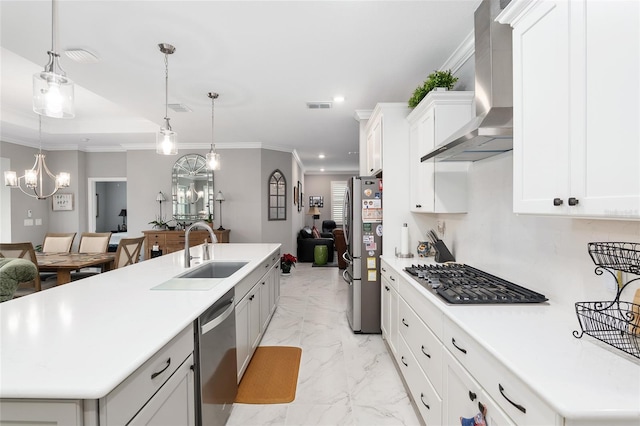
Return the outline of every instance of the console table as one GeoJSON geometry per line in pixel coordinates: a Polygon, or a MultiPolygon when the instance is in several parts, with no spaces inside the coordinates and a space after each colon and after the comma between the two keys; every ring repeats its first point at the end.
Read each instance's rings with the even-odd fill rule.
{"type": "MultiPolygon", "coordinates": [[[[148,230],[142,232],[145,237],[145,259],[150,259],[152,256],[152,246],[157,245],[161,255],[170,253],[184,249],[185,239],[185,230],[176,231],[162,230],[148,230]]],[[[208,230],[194,229],[190,232],[189,239],[189,243],[190,247],[202,244],[205,238],[209,238],[208,230]]],[[[219,243],[228,243],[230,230],[213,230],[219,243]]]]}

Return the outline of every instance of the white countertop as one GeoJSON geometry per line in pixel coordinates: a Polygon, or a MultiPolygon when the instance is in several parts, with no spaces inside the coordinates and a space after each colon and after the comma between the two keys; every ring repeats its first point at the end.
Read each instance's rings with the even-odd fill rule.
{"type": "MultiPolygon", "coordinates": [[[[149,290],[153,287],[187,270],[183,265],[183,250],[129,266],[0,304],[0,398],[98,399],[106,395],[210,306],[279,248],[280,244],[213,244],[213,260],[250,261],[246,266],[208,291],[178,290],[149,290]]],[[[191,248],[191,256],[200,256],[201,246],[191,248]]],[[[198,267],[194,258],[191,269],[198,267]]]]}
{"type": "Polygon", "coordinates": [[[427,298],[441,308],[445,316],[451,319],[532,389],[538,396],[563,417],[574,419],[595,419],[600,418],[637,419],[640,425],[640,360],[586,335],[579,339],[575,338],[571,332],[580,329],[574,306],[556,304],[552,299],[544,304],[524,305],[448,305],[440,297],[425,289],[403,270],[407,265],[433,263],[433,258],[398,259],[392,256],[383,256],[384,260],[427,298]]]}

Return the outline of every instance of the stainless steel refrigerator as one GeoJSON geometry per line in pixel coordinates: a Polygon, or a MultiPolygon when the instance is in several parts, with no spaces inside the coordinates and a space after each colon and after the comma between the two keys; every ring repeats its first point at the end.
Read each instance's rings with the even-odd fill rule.
{"type": "Polygon", "coordinates": [[[380,278],[380,256],[382,252],[382,180],[374,177],[360,177],[356,176],[349,179],[345,196],[343,212],[343,226],[347,247],[344,257],[347,263],[347,267],[343,273],[343,277],[348,286],[348,302],[347,315],[350,326],[355,333],[381,333],[380,316],[381,303],[380,278]]]}

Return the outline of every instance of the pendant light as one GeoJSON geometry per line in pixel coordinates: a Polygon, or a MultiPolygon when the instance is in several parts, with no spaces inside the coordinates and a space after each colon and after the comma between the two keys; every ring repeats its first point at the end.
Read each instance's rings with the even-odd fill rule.
{"type": "Polygon", "coordinates": [[[211,122],[211,145],[210,152],[206,154],[206,159],[207,169],[212,170],[220,170],[220,155],[216,152],[215,148],[214,137],[214,100],[218,98],[220,94],[213,92],[209,92],[208,96],[211,100],[212,107],[211,122]]]}
{"type": "Polygon", "coordinates": [[[14,188],[19,188],[25,194],[31,197],[41,200],[48,198],[57,193],[60,188],[65,188],[70,186],[70,173],[64,172],[54,175],[48,168],[45,161],[46,156],[42,154],[41,129],[42,115],[39,115],[39,134],[40,148],[38,154],[35,154],[36,160],[33,166],[30,170],[25,170],[25,174],[19,178],[15,171],[4,171],[5,185],[14,188]],[[45,173],[53,180],[54,186],[54,190],[45,196],[45,192],[43,178],[45,173]],[[24,181],[24,185],[26,189],[21,185],[21,181],[24,181]]]}
{"type": "Polygon", "coordinates": [[[60,55],[56,52],[56,29],[55,24],[57,12],[56,1],[52,0],[52,45],[51,50],[47,52],[49,56],[49,61],[45,66],[43,71],[33,75],[33,110],[38,114],[54,118],[71,118],[75,117],[74,103],[74,82],[66,76],[66,73],[59,64],[59,59],[60,55]]]}
{"type": "Polygon", "coordinates": [[[156,143],[156,153],[164,155],[176,155],[178,151],[177,148],[177,133],[172,130],[169,122],[170,118],[168,116],[168,55],[175,53],[175,47],[166,43],[162,43],[158,45],[160,50],[165,56],[165,118],[164,116],[165,126],[161,128],[157,134],[156,143]]]}

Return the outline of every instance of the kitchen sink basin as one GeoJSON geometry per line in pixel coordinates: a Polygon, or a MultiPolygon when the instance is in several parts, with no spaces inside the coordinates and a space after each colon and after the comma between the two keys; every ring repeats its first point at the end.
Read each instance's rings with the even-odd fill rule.
{"type": "Polygon", "coordinates": [[[225,278],[231,275],[248,263],[249,262],[217,262],[213,262],[207,263],[193,270],[181,275],[175,278],[225,278]]]}

